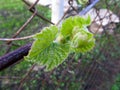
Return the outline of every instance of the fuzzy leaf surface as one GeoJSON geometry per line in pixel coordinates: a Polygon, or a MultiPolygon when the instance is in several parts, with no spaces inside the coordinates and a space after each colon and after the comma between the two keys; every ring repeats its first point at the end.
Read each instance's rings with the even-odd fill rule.
{"type": "Polygon", "coordinates": [[[30,51],[27,57],[31,58],[34,57],[38,56],[38,54],[44,50],[46,48],[52,43],[53,43],[53,42],[55,39],[58,32],[58,28],[55,26],[51,26],[46,28],[45,28],[39,33],[35,34],[34,39],[35,37],[35,41],[34,41],[30,51]]]}
{"type": "Polygon", "coordinates": [[[55,43],[51,43],[49,46],[42,51],[38,53],[39,54],[35,56],[37,57],[27,58],[29,59],[33,62],[35,62],[40,65],[46,66],[46,69],[44,70],[49,71],[53,69],[59,65],[66,59],[69,54],[69,45],[63,45],[55,43]]]}

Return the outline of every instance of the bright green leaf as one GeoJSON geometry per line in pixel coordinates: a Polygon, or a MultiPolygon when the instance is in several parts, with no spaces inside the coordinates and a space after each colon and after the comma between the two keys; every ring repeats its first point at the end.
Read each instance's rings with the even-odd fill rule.
{"type": "Polygon", "coordinates": [[[73,28],[77,26],[80,28],[83,28],[89,25],[90,25],[91,21],[90,16],[89,16],[86,18],[78,16],[74,16],[76,17],[70,17],[63,21],[62,26],[60,30],[61,34],[66,38],[66,37],[71,36],[73,28]]]}
{"type": "Polygon", "coordinates": [[[120,88],[115,84],[114,84],[111,89],[112,90],[120,90],[120,88]]]}
{"type": "Polygon", "coordinates": [[[38,53],[38,55],[35,55],[37,56],[30,58],[32,57],[29,58],[28,56],[28,60],[33,61],[31,62],[36,62],[37,64],[46,66],[46,71],[52,70],[53,69],[62,63],[67,57],[69,53],[69,45],[63,45],[55,43],[53,43],[48,46],[50,47],[45,48],[43,51],[38,53]]]}
{"type": "Polygon", "coordinates": [[[67,18],[67,19],[63,21],[62,26],[60,31],[63,36],[66,37],[70,36],[73,28],[74,26],[73,17],[71,17],[67,18]]]}
{"type": "Polygon", "coordinates": [[[88,2],[88,0],[78,0],[79,4],[84,5],[86,5],[88,2]]]}
{"type": "Polygon", "coordinates": [[[85,26],[86,26],[90,25],[91,21],[91,19],[89,15],[87,18],[86,18],[78,16],[75,16],[74,19],[75,26],[79,26],[81,28],[85,26]]]}
{"type": "Polygon", "coordinates": [[[70,17],[63,21],[62,26],[60,29],[60,31],[58,34],[58,28],[56,26],[52,26],[45,28],[39,33],[38,33],[34,36],[35,40],[27,57],[26,58],[27,60],[32,62],[37,63],[40,65],[42,65],[46,66],[46,71],[52,70],[53,69],[59,65],[66,59],[69,54],[71,50],[75,52],[85,52],[89,51],[93,48],[95,44],[95,40],[92,33],[91,33],[87,30],[87,26],[91,23],[90,17],[86,18],[80,17],[81,16],[76,16],[74,17],[70,17]]]}
{"type": "Polygon", "coordinates": [[[34,39],[35,37],[35,40],[29,53],[28,56],[29,57],[31,58],[38,55],[38,53],[39,53],[50,45],[55,39],[58,32],[58,28],[55,26],[51,26],[46,28],[45,28],[39,33],[35,34],[34,39]]]}
{"type": "MultiPolygon", "coordinates": [[[[73,38],[71,42],[71,46],[75,52],[85,52],[89,51],[93,48],[95,44],[95,40],[92,33],[88,32],[89,31],[84,30],[84,28],[79,29],[77,28],[75,27],[76,30],[77,29],[77,33],[73,35],[73,38]]],[[[73,33],[75,33],[75,29],[74,31],[73,33]]]]}
{"type": "Polygon", "coordinates": [[[85,19],[85,23],[87,26],[91,24],[91,17],[89,16],[85,19]]]}

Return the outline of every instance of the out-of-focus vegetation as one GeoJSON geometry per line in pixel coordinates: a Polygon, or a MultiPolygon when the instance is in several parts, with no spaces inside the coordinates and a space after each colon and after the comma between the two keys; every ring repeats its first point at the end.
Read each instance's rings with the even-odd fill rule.
{"type": "Polygon", "coordinates": [[[115,83],[112,85],[111,90],[120,90],[120,75],[119,73],[115,80],[115,83]]]}
{"type": "MultiPolygon", "coordinates": [[[[0,0],[0,37],[4,37],[8,38],[12,37],[15,33],[27,20],[32,14],[33,13],[29,12],[28,7],[20,0],[9,0],[3,1],[5,0],[0,0]]],[[[31,22],[18,37],[21,37],[33,34],[40,31],[40,27],[41,28],[47,25],[48,23],[44,21],[37,17],[35,17],[31,22]]],[[[40,6],[38,8],[38,12],[42,15],[48,18],[49,20],[50,18],[50,10],[47,8],[40,6]]],[[[25,43],[29,41],[30,40],[21,40],[23,41],[18,41],[12,42],[15,44],[17,44],[13,46],[11,50],[12,50],[20,46],[25,44],[25,43]]],[[[3,46],[3,42],[0,42],[0,47],[1,49],[0,56],[4,54],[6,51],[6,47],[1,47],[3,46]]]]}
{"type": "MultiPolygon", "coordinates": [[[[29,12],[28,7],[21,1],[23,0],[0,0],[0,37],[7,38],[11,38],[17,31],[28,19],[29,18],[30,18],[32,14],[33,13],[29,12]]],[[[40,31],[41,29],[42,28],[48,25],[48,23],[47,22],[43,20],[38,17],[35,17],[28,25],[23,31],[23,32],[19,33],[21,34],[17,36],[19,37],[23,37],[29,35],[31,35],[35,33],[40,31]]],[[[13,68],[8,69],[4,70],[6,71],[0,72],[0,76],[8,75],[9,76],[15,75],[16,76],[21,76],[25,75],[22,73],[25,73],[27,68],[31,66],[31,64],[29,64],[25,61],[23,61],[23,62],[17,65],[13,68]],[[7,72],[11,71],[11,73],[9,73],[7,72]]],[[[38,12],[42,15],[50,20],[51,12],[48,8],[42,6],[38,6],[40,7],[36,7],[38,8],[38,12]]],[[[19,47],[26,44],[26,43],[31,42],[31,39],[27,40],[14,41],[10,50],[9,51],[9,52],[14,50],[19,47]]],[[[5,44],[7,43],[5,42],[0,41],[0,56],[4,55],[6,53],[7,49],[10,46],[5,44]]],[[[0,86],[1,88],[1,84],[0,86]]],[[[4,90],[6,90],[5,88],[4,90]]]]}
{"type": "MultiPolygon", "coordinates": [[[[71,54],[67,60],[54,71],[52,71],[49,73],[44,72],[44,71],[39,69],[37,70],[33,70],[27,78],[28,79],[24,82],[22,90],[38,90],[36,89],[43,90],[79,90],[81,89],[81,85],[85,83],[82,77],[80,76],[87,76],[84,78],[86,79],[87,78],[90,72],[89,72],[85,75],[84,72],[86,72],[85,66],[90,63],[94,60],[96,60],[99,62],[108,62],[114,60],[116,61],[120,59],[119,57],[120,55],[120,43],[119,38],[120,30],[120,26],[118,23],[116,30],[115,29],[115,34],[116,36],[117,33],[117,37],[115,36],[116,37],[109,35],[102,35],[96,36],[96,45],[93,51],[84,54],[80,53],[79,53],[75,55],[71,54]],[[81,69],[85,70],[82,72],[81,73],[81,69]]],[[[8,38],[13,36],[16,31],[22,26],[31,15],[24,3],[20,0],[0,0],[0,37],[8,38]]],[[[33,64],[26,62],[28,61],[22,61],[22,62],[16,65],[14,65],[9,68],[5,69],[5,70],[0,72],[0,90],[17,90],[20,85],[20,81],[26,74],[29,69],[32,65],[33,64]]],[[[41,29],[42,28],[48,25],[48,23],[41,19],[37,17],[35,17],[32,21],[18,37],[21,37],[33,34],[40,31],[41,29]]],[[[50,19],[51,13],[49,9],[45,7],[41,6],[37,6],[38,10],[41,14],[49,19],[50,19]]],[[[33,40],[23,40],[21,41],[14,41],[10,51],[14,50],[22,45],[24,45],[33,40]]],[[[0,41],[0,56],[4,55],[8,47],[5,42],[0,41]]],[[[117,79],[115,83],[112,87],[112,90],[118,90],[113,88],[119,87],[118,79],[117,79]]],[[[106,71],[101,68],[99,68],[103,71],[107,73],[106,71]]],[[[110,86],[109,84],[107,89],[110,90],[110,86]]],[[[118,78],[119,78],[120,77],[118,74],[118,78]]],[[[107,8],[104,6],[103,4],[104,8],[107,8]]],[[[100,6],[101,8],[101,3],[100,6]]]]}

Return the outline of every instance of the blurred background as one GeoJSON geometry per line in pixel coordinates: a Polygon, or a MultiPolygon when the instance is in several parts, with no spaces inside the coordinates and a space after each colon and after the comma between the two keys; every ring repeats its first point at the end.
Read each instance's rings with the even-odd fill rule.
{"type": "MultiPolygon", "coordinates": [[[[92,20],[92,24],[88,27],[89,31],[93,33],[96,39],[96,44],[93,50],[87,53],[79,53],[77,54],[71,53],[67,59],[60,65],[52,71],[48,72],[45,72],[44,69],[36,64],[30,63],[24,60],[21,61],[0,72],[0,90],[120,90],[120,25],[119,21],[120,15],[120,0],[100,0],[87,14],[91,15],[92,20]]],[[[11,38],[26,21],[30,18],[32,14],[28,9],[29,7],[21,0],[0,0],[0,38],[11,38]]],[[[51,24],[44,20],[39,17],[35,16],[33,19],[17,37],[22,37],[34,34],[38,32],[43,28],[50,25],[51,24]]],[[[8,42],[0,41],[0,56],[2,56],[34,40],[28,39],[26,40],[13,41],[10,45],[6,43],[8,42]]],[[[51,9],[47,6],[37,5],[36,7],[38,11],[39,15],[40,14],[49,20],[51,19],[51,9]]],[[[82,6],[77,2],[78,6],[74,8],[79,12],[88,5],[90,5],[88,3],[82,6]]],[[[67,13],[66,17],[71,16],[77,14],[74,9],[72,10],[71,8],[71,11],[67,13]]]]}

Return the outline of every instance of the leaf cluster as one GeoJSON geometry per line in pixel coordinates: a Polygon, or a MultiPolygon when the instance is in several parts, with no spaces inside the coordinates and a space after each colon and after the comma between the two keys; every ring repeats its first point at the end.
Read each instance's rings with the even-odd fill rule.
{"type": "Polygon", "coordinates": [[[49,27],[44,28],[41,32],[34,35],[34,38],[35,40],[27,57],[25,58],[29,61],[38,63],[38,64],[46,66],[46,71],[52,70],[53,69],[59,65],[67,58],[70,53],[75,52],[80,52],[84,53],[91,50],[94,46],[95,42],[95,40],[92,33],[91,33],[87,30],[87,26],[90,25],[91,22],[90,17],[86,18],[86,19],[82,17],[78,16],[74,16],[76,17],[70,17],[63,21],[62,25],[59,29],[58,27],[54,25],[49,27]]]}

